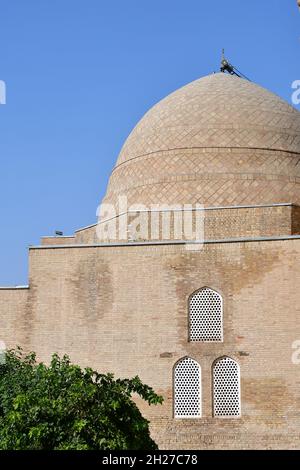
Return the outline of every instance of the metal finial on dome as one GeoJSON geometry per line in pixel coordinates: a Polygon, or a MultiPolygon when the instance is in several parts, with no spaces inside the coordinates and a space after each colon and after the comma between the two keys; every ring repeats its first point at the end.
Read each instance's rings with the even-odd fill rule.
{"type": "Polygon", "coordinates": [[[235,71],[233,66],[229,63],[225,57],[225,52],[223,48],[222,50],[222,54],[220,71],[224,73],[227,72],[232,75],[237,75],[239,76],[235,71]]]}
{"type": "Polygon", "coordinates": [[[248,78],[243,74],[235,67],[231,64],[229,62],[225,57],[225,52],[223,48],[222,50],[222,54],[220,71],[224,73],[226,72],[230,74],[231,75],[235,75],[241,78],[244,78],[250,81],[250,79],[248,78]]]}

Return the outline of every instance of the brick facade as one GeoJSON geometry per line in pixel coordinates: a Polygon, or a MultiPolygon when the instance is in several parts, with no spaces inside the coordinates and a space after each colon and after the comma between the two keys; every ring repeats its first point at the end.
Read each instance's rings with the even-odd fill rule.
{"type": "Polygon", "coordinates": [[[30,249],[30,289],[22,291],[1,291],[0,314],[6,314],[2,329],[2,338],[9,348],[19,344],[37,352],[41,360],[48,361],[52,352],[69,353],[73,361],[105,371],[113,371],[120,377],[138,375],[165,397],[165,405],[153,408],[141,404],[143,413],[151,419],[153,435],[161,448],[300,448],[299,414],[300,392],[300,366],[292,363],[292,343],[300,337],[299,269],[300,239],[276,241],[205,244],[201,250],[187,251],[184,245],[52,248],[30,249]],[[209,286],[222,294],[224,303],[224,343],[189,343],[187,305],[189,294],[204,286],[209,286]],[[233,419],[212,418],[211,366],[214,360],[226,354],[235,359],[241,367],[242,417],[233,419]],[[202,367],[202,419],[173,419],[172,369],[177,360],[187,355],[196,359],[202,367]]]}
{"type": "Polygon", "coordinates": [[[274,95],[242,80],[217,74],[172,95],[147,114],[127,141],[111,178],[105,201],[112,202],[121,194],[127,194],[129,201],[147,204],[153,203],[204,204],[204,244],[185,244],[183,240],[172,241],[132,240],[103,241],[97,238],[97,225],[78,230],[73,237],[43,237],[41,246],[29,248],[29,288],[0,288],[1,339],[9,349],[18,345],[37,352],[39,359],[48,362],[53,352],[70,355],[72,361],[123,377],[137,376],[164,396],[164,404],[153,408],[138,401],[144,415],[150,419],[152,434],[161,449],[224,449],[271,448],[300,449],[300,365],[292,360],[294,342],[300,339],[300,272],[299,261],[300,251],[299,166],[300,150],[299,113],[274,95]],[[188,342],[188,299],[193,292],[206,286],[220,293],[223,299],[223,342],[188,342]],[[173,369],[177,361],[187,355],[200,363],[202,374],[202,418],[177,420],[173,415],[173,369]],[[239,363],[241,376],[241,418],[212,417],[212,366],[215,360],[227,355],[239,363]],[[225,83],[224,101],[217,103],[225,83]],[[154,154],[139,158],[140,152],[149,153],[152,147],[154,154]]]}

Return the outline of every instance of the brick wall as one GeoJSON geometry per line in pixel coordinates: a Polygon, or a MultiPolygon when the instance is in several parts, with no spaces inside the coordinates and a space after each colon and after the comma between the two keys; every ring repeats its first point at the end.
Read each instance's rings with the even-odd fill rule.
{"type": "Polygon", "coordinates": [[[151,420],[152,433],[161,448],[300,448],[300,368],[292,363],[292,343],[300,337],[300,321],[299,292],[300,270],[298,260],[300,245],[299,240],[261,242],[207,244],[200,250],[188,251],[184,245],[30,249],[30,289],[26,291],[0,291],[0,310],[3,326],[1,339],[8,345],[20,344],[27,349],[37,351],[39,359],[49,361],[52,352],[68,353],[75,362],[93,367],[101,371],[113,371],[118,376],[129,377],[137,374],[166,398],[163,407],[150,408],[141,403],[142,412],[151,420]],[[224,343],[188,343],[187,338],[188,312],[187,305],[189,294],[204,286],[209,286],[221,293],[224,300],[224,343]],[[242,417],[237,419],[212,418],[211,367],[214,359],[227,354],[239,362],[241,371],[242,417]],[[198,361],[202,368],[203,418],[194,420],[173,419],[172,394],[172,377],[174,364],[186,354],[198,361]]]}
{"type": "Polygon", "coordinates": [[[95,243],[132,240],[193,240],[197,239],[216,240],[244,237],[252,238],[259,237],[285,236],[299,233],[300,227],[300,211],[297,206],[289,205],[280,205],[276,206],[256,206],[221,208],[207,208],[203,210],[171,210],[157,211],[129,212],[102,222],[98,226],[77,232],[76,243],[95,243]],[[190,218],[192,230],[191,236],[185,232],[185,218],[190,218]],[[134,232],[134,237],[130,227],[139,224],[138,232],[134,232]],[[120,227],[124,226],[128,229],[121,233],[120,227]],[[110,228],[112,237],[107,237],[110,228]]]}

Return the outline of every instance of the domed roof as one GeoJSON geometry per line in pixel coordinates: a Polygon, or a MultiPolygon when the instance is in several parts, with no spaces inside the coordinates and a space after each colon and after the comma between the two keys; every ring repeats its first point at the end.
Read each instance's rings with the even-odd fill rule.
{"type": "Polygon", "coordinates": [[[197,80],[183,87],[166,97],[147,112],[128,137],[121,151],[109,183],[105,202],[113,202],[119,194],[125,194],[132,203],[152,204],[199,203],[212,206],[285,202],[300,202],[299,186],[300,176],[300,113],[278,96],[251,82],[238,77],[223,73],[217,73],[197,80]]]}
{"type": "Polygon", "coordinates": [[[179,148],[210,147],[235,147],[258,148],[294,151],[300,152],[300,113],[276,95],[261,87],[249,81],[224,73],[217,73],[197,80],[183,87],[169,95],[148,111],[131,133],[124,145],[116,165],[133,158],[161,150],[179,148]]]}

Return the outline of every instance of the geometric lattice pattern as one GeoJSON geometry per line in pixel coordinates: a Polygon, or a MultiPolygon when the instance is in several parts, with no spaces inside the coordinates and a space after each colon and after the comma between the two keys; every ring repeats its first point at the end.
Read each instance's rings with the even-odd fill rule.
{"type": "Polygon", "coordinates": [[[148,111],[135,128],[126,141],[119,157],[118,165],[138,156],[170,148],[225,147],[264,148],[299,152],[300,137],[299,128],[300,116],[299,112],[277,96],[255,84],[227,74],[217,73],[197,80],[179,89],[165,98],[148,111]]]}
{"type": "Polygon", "coordinates": [[[300,148],[300,113],[277,96],[253,83],[224,73],[217,73],[195,81],[176,91],[149,110],[132,132],[124,145],[109,184],[105,201],[114,203],[118,195],[126,193],[130,205],[140,203],[148,206],[152,204],[193,204],[198,203],[210,206],[218,206],[269,203],[288,201],[299,202],[299,184],[294,178],[299,176],[300,170],[295,164],[300,148]]]}
{"type": "Polygon", "coordinates": [[[214,412],[214,416],[221,417],[237,417],[241,415],[240,394],[240,371],[239,366],[235,361],[228,357],[223,357],[215,362],[213,369],[213,392],[214,412]]]}
{"type": "Polygon", "coordinates": [[[281,176],[296,176],[300,174],[299,169],[295,169],[294,161],[296,157],[292,154],[288,154],[279,151],[263,150],[241,149],[232,149],[231,161],[227,152],[214,149],[200,149],[196,152],[191,149],[185,149],[183,159],[183,151],[177,150],[158,152],[153,155],[129,161],[115,169],[111,178],[107,194],[114,193],[122,193],[128,189],[151,183],[154,179],[156,184],[160,182],[185,180],[190,179],[198,179],[204,173],[204,177],[200,184],[205,185],[207,182],[206,173],[219,174],[219,180],[227,176],[241,179],[241,175],[236,173],[237,167],[234,163],[238,160],[239,166],[248,176],[255,175],[255,170],[259,167],[261,174],[268,174],[271,168],[273,168],[273,178],[281,176]],[[232,171],[224,175],[224,168],[227,164],[232,171]],[[205,150],[205,159],[203,154],[205,150]]]}
{"type": "Polygon", "coordinates": [[[199,364],[189,357],[185,357],[176,364],[174,372],[174,414],[175,418],[196,418],[201,416],[201,368],[199,364]]]}
{"type": "Polygon", "coordinates": [[[222,330],[222,297],[216,292],[209,288],[204,288],[191,296],[189,303],[189,341],[222,341],[223,337],[222,330]]]}
{"type": "MultiPolygon", "coordinates": [[[[287,166],[288,175],[283,174],[279,175],[267,176],[272,170],[261,170],[260,180],[254,173],[257,169],[253,168],[252,173],[247,180],[243,175],[247,173],[247,169],[242,169],[239,176],[233,162],[231,173],[227,175],[217,174],[211,169],[208,180],[204,175],[194,173],[194,177],[183,177],[177,171],[177,182],[170,178],[163,181],[157,176],[153,179],[155,184],[150,180],[145,181],[131,180],[125,188],[111,192],[110,186],[103,202],[118,204],[118,195],[126,194],[129,205],[138,203],[144,204],[148,207],[152,204],[194,204],[198,203],[207,206],[245,205],[252,204],[279,203],[292,200],[299,204],[299,184],[290,178],[291,167],[287,166]]],[[[115,186],[115,182],[116,172],[111,179],[110,185],[115,186]]],[[[156,175],[164,175],[159,164],[156,175]]],[[[298,168],[293,172],[296,177],[300,177],[300,172],[298,168]]],[[[290,160],[291,155],[286,154],[286,160],[290,160]]],[[[275,163],[280,165],[280,156],[275,163]]],[[[141,172],[139,180],[142,180],[143,174],[141,172]]],[[[225,164],[229,162],[227,158],[225,164]]]]}

